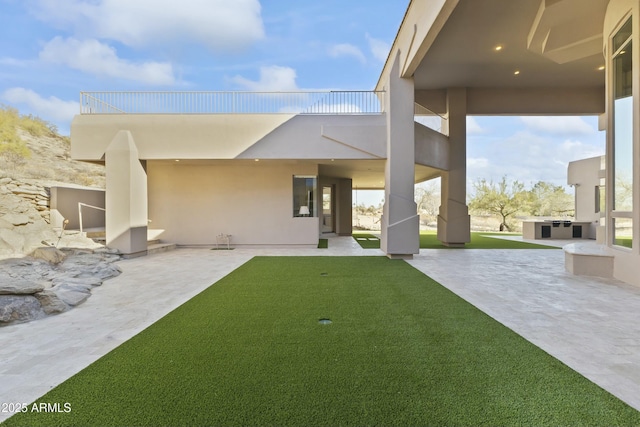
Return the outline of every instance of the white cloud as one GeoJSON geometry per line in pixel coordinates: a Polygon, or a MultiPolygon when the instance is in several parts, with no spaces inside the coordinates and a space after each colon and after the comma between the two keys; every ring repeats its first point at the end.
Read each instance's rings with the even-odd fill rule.
{"type": "Polygon", "coordinates": [[[24,67],[28,65],[30,61],[24,60],[22,60],[14,58],[6,57],[2,57],[4,58],[0,58],[0,65],[3,65],[15,67],[24,67]]]}
{"type": "Polygon", "coordinates": [[[593,133],[597,131],[580,117],[570,116],[555,116],[551,117],[531,116],[527,116],[525,117],[521,117],[521,121],[532,131],[562,136],[573,135],[585,135],[593,133]]]}
{"type": "Polygon", "coordinates": [[[357,46],[346,43],[331,46],[328,51],[329,55],[334,58],[343,57],[352,57],[356,59],[362,63],[366,63],[366,59],[364,54],[362,52],[357,46]]]}
{"type": "Polygon", "coordinates": [[[569,139],[562,142],[559,147],[560,155],[568,166],[568,162],[592,157],[600,156],[604,154],[603,150],[601,148],[576,140],[571,140],[569,139]]]}
{"type": "Polygon", "coordinates": [[[369,44],[369,47],[375,59],[381,62],[386,62],[387,57],[391,47],[388,43],[378,39],[373,38],[367,33],[365,36],[369,44]]]}
{"type": "Polygon", "coordinates": [[[28,106],[38,117],[55,122],[62,122],[69,123],[75,114],[79,114],[79,103],[75,101],[64,101],[56,97],[45,98],[32,90],[19,87],[15,87],[7,90],[1,95],[3,99],[12,104],[22,104],[28,106]]]}
{"type": "Polygon", "coordinates": [[[130,46],[138,47],[178,42],[183,43],[200,43],[216,50],[231,51],[246,47],[264,37],[264,28],[259,0],[103,0],[30,0],[32,12],[41,20],[49,23],[61,29],[70,30],[83,37],[115,40],[130,46]]]}
{"type": "Polygon", "coordinates": [[[47,43],[39,54],[40,59],[47,62],[64,65],[74,69],[100,76],[106,76],[135,81],[152,85],[170,85],[176,83],[171,63],[148,62],[140,63],[133,63],[118,57],[115,49],[94,39],[82,40],[71,38],[64,39],[60,37],[56,37],[47,43]]]}
{"type": "Polygon", "coordinates": [[[489,160],[485,158],[468,158],[467,161],[467,167],[470,168],[485,168],[489,166],[489,160]]]}
{"type": "Polygon", "coordinates": [[[468,180],[471,184],[476,181],[482,177],[486,177],[491,172],[493,168],[490,169],[490,163],[489,159],[482,157],[467,157],[467,174],[468,180]]]}
{"type": "Polygon", "coordinates": [[[358,113],[362,112],[362,108],[358,105],[346,103],[339,104],[330,104],[324,107],[322,110],[323,113],[358,113]]]}
{"type": "Polygon", "coordinates": [[[467,116],[466,123],[467,129],[467,133],[470,134],[481,134],[485,132],[485,128],[484,130],[473,116],[467,116]]]}
{"type": "Polygon", "coordinates": [[[604,154],[603,147],[575,139],[563,139],[547,135],[536,135],[525,129],[505,138],[493,139],[486,143],[481,155],[475,154],[476,159],[468,159],[468,176],[473,180],[483,178],[497,180],[504,176],[511,180],[519,180],[527,185],[540,181],[550,182],[556,185],[566,185],[568,163],[572,161],[604,154]],[[485,164],[481,157],[491,160],[485,164]]]}
{"type": "Polygon", "coordinates": [[[290,67],[274,66],[265,66],[260,68],[260,80],[254,81],[238,75],[230,79],[235,83],[240,86],[245,90],[256,91],[269,91],[273,92],[282,91],[295,91],[299,90],[296,83],[296,71],[290,67]]]}

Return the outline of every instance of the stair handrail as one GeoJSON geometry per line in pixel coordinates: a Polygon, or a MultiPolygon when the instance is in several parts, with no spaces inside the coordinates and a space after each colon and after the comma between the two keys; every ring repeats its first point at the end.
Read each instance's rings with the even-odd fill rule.
{"type": "Polygon", "coordinates": [[[79,220],[80,230],[81,234],[83,231],[83,227],[82,208],[83,206],[103,211],[107,212],[106,211],[106,209],[101,207],[96,206],[87,204],[86,203],[78,202],[78,212],[79,220]]]}

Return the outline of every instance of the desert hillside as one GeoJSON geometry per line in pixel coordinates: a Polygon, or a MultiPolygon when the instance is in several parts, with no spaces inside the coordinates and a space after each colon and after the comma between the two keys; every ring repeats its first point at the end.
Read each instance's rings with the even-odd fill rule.
{"type": "Polygon", "coordinates": [[[23,180],[49,186],[53,185],[70,184],[102,188],[105,186],[104,166],[72,160],[70,156],[70,141],[69,137],[59,135],[54,126],[36,117],[22,115],[15,109],[8,107],[0,107],[0,178],[11,178],[15,180],[23,180]]]}
{"type": "Polygon", "coordinates": [[[94,247],[94,242],[70,231],[64,233],[51,227],[49,214],[50,198],[50,186],[83,186],[104,188],[105,182],[104,166],[76,161],[70,159],[70,138],[58,134],[55,127],[37,117],[21,115],[16,109],[2,106],[0,110],[0,258],[29,255],[33,250],[44,245],[65,244],[75,247],[94,247]]]}

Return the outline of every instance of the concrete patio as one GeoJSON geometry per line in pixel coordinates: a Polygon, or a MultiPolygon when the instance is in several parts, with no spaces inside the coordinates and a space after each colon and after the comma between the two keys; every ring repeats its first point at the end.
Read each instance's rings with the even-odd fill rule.
{"type": "MultiPolygon", "coordinates": [[[[572,275],[564,270],[564,252],[559,250],[423,250],[409,263],[494,318],[634,407],[640,410],[640,317],[637,310],[640,305],[640,289],[617,281],[572,275]]],[[[253,257],[261,255],[278,256],[384,256],[378,249],[363,250],[351,237],[330,238],[329,249],[238,248],[232,251],[185,248],[149,256],[121,261],[123,274],[106,282],[82,305],[66,313],[29,323],[0,328],[0,403],[30,403],[212,284],[253,257]]],[[[0,422],[12,414],[0,413],[0,422]]]]}

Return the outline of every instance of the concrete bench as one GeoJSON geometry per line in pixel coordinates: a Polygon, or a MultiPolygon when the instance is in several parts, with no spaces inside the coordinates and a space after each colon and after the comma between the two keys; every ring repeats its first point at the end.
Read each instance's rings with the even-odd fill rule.
{"type": "Polygon", "coordinates": [[[595,243],[571,243],[563,247],[565,254],[565,267],[571,274],[613,278],[614,261],[614,257],[606,246],[595,243]]]}

